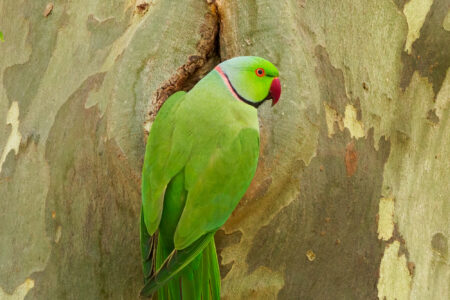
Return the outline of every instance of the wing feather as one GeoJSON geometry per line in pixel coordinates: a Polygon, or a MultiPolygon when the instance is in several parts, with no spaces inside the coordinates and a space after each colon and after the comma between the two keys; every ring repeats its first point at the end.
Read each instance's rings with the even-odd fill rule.
{"type": "Polygon", "coordinates": [[[153,235],[158,228],[162,213],[164,197],[164,192],[171,178],[180,171],[187,159],[185,151],[181,151],[175,147],[174,136],[176,133],[176,113],[186,93],[184,92],[178,92],[169,97],[160,110],[152,126],[147,144],[142,175],[142,207],[145,224],[149,235],[153,235]]]}
{"type": "Polygon", "coordinates": [[[206,233],[216,230],[225,223],[249,186],[256,170],[259,151],[259,132],[252,128],[243,128],[233,139],[218,146],[208,157],[206,165],[202,168],[197,168],[198,164],[202,165],[203,157],[196,159],[188,160],[186,167],[185,178],[194,177],[190,179],[190,184],[187,188],[188,193],[186,204],[175,232],[174,241],[176,249],[184,249],[206,233]]]}

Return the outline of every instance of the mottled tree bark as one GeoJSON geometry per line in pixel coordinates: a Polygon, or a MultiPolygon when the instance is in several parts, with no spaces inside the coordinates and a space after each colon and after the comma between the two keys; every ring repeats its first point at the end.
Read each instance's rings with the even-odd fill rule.
{"type": "Polygon", "coordinates": [[[450,272],[448,251],[450,186],[450,17],[448,0],[379,0],[213,1],[199,0],[59,1],[50,6],[48,1],[0,1],[0,27],[5,39],[0,44],[0,299],[137,299],[142,282],[139,248],[140,175],[147,131],[159,107],[175,90],[188,90],[218,62],[239,55],[259,55],[279,66],[283,91],[280,103],[272,109],[269,105],[260,107],[261,153],[257,174],[251,186],[230,219],[216,235],[222,278],[222,297],[226,299],[449,299],[450,272]]]}

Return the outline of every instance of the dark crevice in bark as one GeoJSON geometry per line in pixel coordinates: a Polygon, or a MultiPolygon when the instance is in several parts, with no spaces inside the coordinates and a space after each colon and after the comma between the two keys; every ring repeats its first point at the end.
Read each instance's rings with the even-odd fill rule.
{"type": "Polygon", "coordinates": [[[209,12],[205,14],[205,20],[200,29],[200,39],[197,45],[197,53],[189,56],[185,64],[179,67],[169,79],[164,82],[155,92],[152,100],[146,123],[153,121],[157,113],[166,100],[173,94],[178,91],[188,91],[200,80],[216,66],[221,60],[220,56],[219,33],[219,17],[215,3],[211,3],[209,12]]]}

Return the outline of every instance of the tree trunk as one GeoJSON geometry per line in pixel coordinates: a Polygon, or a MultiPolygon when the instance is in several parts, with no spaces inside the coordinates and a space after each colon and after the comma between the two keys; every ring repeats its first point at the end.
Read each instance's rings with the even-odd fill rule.
{"type": "Polygon", "coordinates": [[[0,29],[5,36],[0,46],[0,131],[0,299],[137,299],[142,282],[139,247],[140,175],[147,131],[159,107],[169,95],[178,90],[187,90],[219,62],[237,55],[259,55],[279,66],[283,91],[280,103],[272,109],[266,104],[259,109],[261,129],[261,154],[257,173],[248,192],[216,237],[221,270],[223,299],[448,299],[450,276],[448,242],[449,230],[450,158],[450,17],[448,0],[210,1],[201,0],[57,1],[51,8],[46,1],[0,1],[0,29]]]}

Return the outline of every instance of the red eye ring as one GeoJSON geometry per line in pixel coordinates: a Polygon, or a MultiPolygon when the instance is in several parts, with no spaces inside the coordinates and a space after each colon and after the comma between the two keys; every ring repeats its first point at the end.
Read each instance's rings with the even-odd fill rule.
{"type": "Polygon", "coordinates": [[[258,68],[255,70],[255,74],[259,77],[263,77],[265,74],[265,70],[262,68],[258,68]]]}

